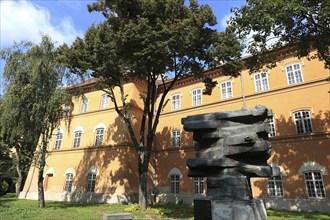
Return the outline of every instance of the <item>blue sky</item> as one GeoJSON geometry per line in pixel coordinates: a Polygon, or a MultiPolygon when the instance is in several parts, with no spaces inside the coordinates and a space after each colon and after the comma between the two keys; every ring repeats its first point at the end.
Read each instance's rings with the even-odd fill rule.
{"type": "MultiPolygon", "coordinates": [[[[95,12],[89,13],[87,10],[87,4],[93,2],[93,0],[33,0],[27,1],[17,0],[0,0],[0,49],[10,47],[14,41],[18,42],[23,41],[31,41],[37,44],[40,40],[40,33],[46,34],[50,35],[52,39],[60,44],[64,43],[71,44],[77,36],[83,37],[83,35],[95,20],[96,23],[103,21],[103,16],[99,13],[95,12]]],[[[221,31],[226,27],[226,21],[230,15],[230,8],[236,6],[241,6],[246,2],[242,0],[199,0],[199,4],[206,4],[210,5],[218,21],[216,28],[221,31]]],[[[0,92],[2,89],[2,81],[1,77],[5,63],[1,60],[0,65],[0,92]]]]}

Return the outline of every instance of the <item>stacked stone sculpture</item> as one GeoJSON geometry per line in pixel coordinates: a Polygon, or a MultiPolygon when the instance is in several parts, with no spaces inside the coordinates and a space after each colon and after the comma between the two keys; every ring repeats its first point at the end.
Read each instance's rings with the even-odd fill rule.
{"type": "Polygon", "coordinates": [[[269,128],[268,121],[272,116],[272,111],[264,106],[259,105],[250,109],[244,108],[240,110],[197,115],[187,117],[182,119],[182,123],[186,131],[193,132],[193,139],[195,143],[196,159],[188,159],[187,164],[189,168],[188,176],[193,177],[207,177],[207,199],[199,199],[194,201],[195,207],[195,219],[257,219],[267,219],[265,211],[261,203],[256,203],[252,198],[252,193],[250,183],[250,177],[269,177],[279,174],[279,170],[272,170],[271,166],[267,164],[267,160],[271,155],[271,147],[268,141],[268,134],[269,128]]]}

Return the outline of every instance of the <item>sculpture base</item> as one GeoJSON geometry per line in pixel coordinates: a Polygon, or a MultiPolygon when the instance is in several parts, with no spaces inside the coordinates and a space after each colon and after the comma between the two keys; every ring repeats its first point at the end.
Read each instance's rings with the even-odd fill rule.
{"type": "Polygon", "coordinates": [[[249,201],[233,200],[220,200],[198,199],[194,199],[194,219],[197,220],[267,220],[267,215],[266,210],[262,201],[260,200],[249,201]]]}

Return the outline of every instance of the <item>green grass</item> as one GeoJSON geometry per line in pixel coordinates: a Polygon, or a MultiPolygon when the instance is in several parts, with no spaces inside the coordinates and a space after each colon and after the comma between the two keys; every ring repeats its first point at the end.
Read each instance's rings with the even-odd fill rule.
{"type": "MultiPolygon", "coordinates": [[[[151,206],[145,211],[138,210],[136,204],[130,205],[104,204],[92,204],[46,201],[46,208],[40,210],[37,206],[37,201],[27,200],[19,200],[14,198],[12,194],[0,198],[0,219],[9,219],[13,220],[18,219],[45,219],[49,220],[56,219],[96,219],[100,220],[103,218],[103,214],[112,214],[126,212],[131,213],[135,219],[176,219],[193,220],[193,206],[181,204],[177,205],[171,204],[151,206]]],[[[274,211],[270,210],[267,211],[269,220],[292,219],[290,220],[299,219],[330,219],[330,215],[318,213],[291,212],[285,211],[274,211]]]]}

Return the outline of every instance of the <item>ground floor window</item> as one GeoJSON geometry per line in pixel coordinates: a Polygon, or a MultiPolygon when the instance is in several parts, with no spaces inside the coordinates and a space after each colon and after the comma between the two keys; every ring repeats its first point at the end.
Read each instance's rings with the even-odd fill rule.
{"type": "Polygon", "coordinates": [[[171,179],[170,190],[171,194],[179,194],[179,188],[180,180],[180,176],[175,174],[173,175],[171,175],[170,178],[171,179]]]}
{"type": "Polygon", "coordinates": [[[88,173],[87,186],[87,192],[94,192],[96,181],[96,173],[88,173]]]}
{"type": "Polygon", "coordinates": [[[304,175],[307,192],[309,198],[325,198],[325,190],[323,182],[323,180],[321,172],[317,171],[306,171],[308,172],[304,172],[304,175]]]}
{"type": "Polygon", "coordinates": [[[195,178],[194,179],[194,192],[196,195],[199,194],[203,194],[204,192],[204,178],[202,177],[197,177],[195,178]]]}
{"type": "Polygon", "coordinates": [[[274,177],[268,178],[268,195],[271,197],[283,197],[284,193],[283,192],[283,184],[282,177],[280,176],[276,176],[274,177]]]}
{"type": "Polygon", "coordinates": [[[64,189],[64,191],[71,192],[72,188],[73,180],[73,173],[67,173],[66,176],[65,184],[64,189]]]}

